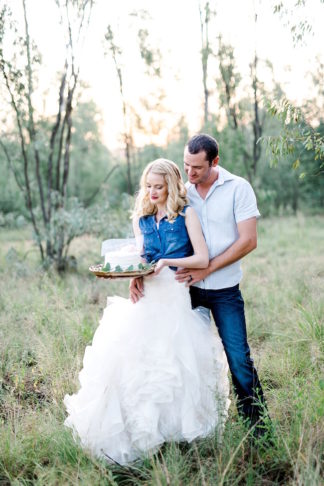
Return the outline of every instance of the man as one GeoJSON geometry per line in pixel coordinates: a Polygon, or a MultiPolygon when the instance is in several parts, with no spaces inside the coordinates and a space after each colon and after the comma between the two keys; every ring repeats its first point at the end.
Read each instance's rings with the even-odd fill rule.
{"type": "MultiPolygon", "coordinates": [[[[218,144],[215,139],[205,134],[198,134],[190,139],[185,148],[184,155],[184,168],[188,178],[187,188],[189,200],[199,216],[209,252],[210,261],[207,269],[181,269],[176,272],[176,277],[179,282],[185,282],[189,285],[193,309],[202,306],[211,311],[224,347],[232,376],[233,385],[238,399],[237,403],[239,412],[252,425],[258,423],[256,430],[262,434],[262,428],[265,404],[262,388],[251,358],[247,338],[243,299],[238,286],[242,277],[240,260],[257,247],[257,219],[260,215],[253,190],[249,183],[241,177],[236,176],[219,166],[218,144]]],[[[143,295],[142,280],[133,280],[130,285],[130,296],[134,303],[143,295]]]]}

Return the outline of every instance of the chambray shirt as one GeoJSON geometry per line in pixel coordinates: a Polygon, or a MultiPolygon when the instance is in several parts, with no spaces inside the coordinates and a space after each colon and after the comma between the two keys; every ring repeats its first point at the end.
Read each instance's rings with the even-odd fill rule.
{"type": "MultiPolygon", "coordinates": [[[[182,210],[183,215],[179,214],[172,222],[168,221],[166,216],[160,220],[158,227],[154,215],[144,216],[139,219],[139,226],[144,240],[143,245],[144,251],[142,256],[149,262],[155,261],[156,262],[162,258],[181,258],[193,255],[193,248],[189,238],[188,232],[185,223],[185,212],[188,206],[187,206],[182,210]]],[[[177,267],[169,267],[173,269],[177,267]]]]}
{"type": "MultiPolygon", "coordinates": [[[[219,174],[218,178],[209,190],[205,199],[202,198],[197,191],[195,185],[188,182],[186,185],[190,204],[198,214],[208,249],[210,259],[222,253],[238,239],[238,234],[237,223],[251,218],[260,216],[257,206],[256,198],[253,190],[249,182],[242,178],[231,173],[218,165],[219,174]]],[[[237,261],[211,274],[201,281],[193,285],[203,289],[216,289],[228,288],[236,285],[241,281],[242,273],[240,261],[237,261]]]]}

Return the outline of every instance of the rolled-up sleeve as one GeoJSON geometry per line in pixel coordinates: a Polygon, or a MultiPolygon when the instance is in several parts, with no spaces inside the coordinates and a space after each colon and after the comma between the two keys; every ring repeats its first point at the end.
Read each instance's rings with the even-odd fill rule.
{"type": "Polygon", "coordinates": [[[240,179],[235,191],[234,208],[234,212],[236,223],[246,220],[253,217],[260,218],[260,213],[257,206],[256,196],[252,187],[246,180],[240,179]]]}

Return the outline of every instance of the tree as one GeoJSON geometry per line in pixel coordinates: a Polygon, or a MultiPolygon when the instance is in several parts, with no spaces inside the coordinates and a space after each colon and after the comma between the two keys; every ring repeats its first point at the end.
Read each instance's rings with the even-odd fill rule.
{"type": "MultiPolygon", "coordinates": [[[[122,135],[127,171],[127,193],[132,195],[135,184],[137,185],[139,174],[143,168],[140,162],[140,146],[149,136],[152,144],[157,140],[161,144],[161,135],[165,130],[165,116],[170,114],[164,107],[165,94],[161,77],[161,70],[162,58],[160,49],[154,46],[149,29],[151,18],[146,10],[139,10],[130,12],[130,21],[128,27],[129,36],[131,47],[136,46],[132,51],[132,55],[138,57],[138,71],[141,75],[141,82],[146,91],[144,97],[138,89],[137,101],[133,103],[129,101],[131,86],[134,82],[127,70],[127,66],[123,62],[126,57],[125,53],[130,46],[130,44],[117,44],[115,32],[111,25],[108,26],[105,39],[115,67],[119,85],[119,91],[122,104],[123,124],[123,131],[122,135]]],[[[116,176],[120,190],[123,190],[124,182],[116,176]]]]}
{"type": "MultiPolygon", "coordinates": [[[[294,106],[288,99],[284,98],[279,101],[268,101],[267,109],[270,114],[278,119],[281,123],[281,131],[279,135],[271,136],[265,136],[261,139],[266,145],[271,154],[272,160],[272,164],[275,165],[285,156],[295,154],[294,162],[292,164],[293,170],[300,166],[302,153],[306,151],[313,153],[314,160],[319,162],[316,171],[316,175],[320,175],[324,173],[324,139],[323,135],[318,128],[314,128],[307,120],[301,108],[294,106]]],[[[300,175],[301,179],[308,174],[315,174],[305,166],[303,171],[300,175]]]]}
{"type": "Polygon", "coordinates": [[[308,175],[322,175],[324,172],[324,140],[323,133],[324,83],[324,66],[319,57],[317,57],[317,67],[310,75],[312,82],[313,98],[304,101],[303,107],[296,106],[284,96],[279,96],[276,98],[268,101],[267,106],[268,112],[280,122],[280,130],[279,134],[262,138],[271,154],[271,161],[273,165],[277,165],[282,159],[288,156],[292,159],[292,168],[295,169],[302,165],[303,170],[300,174],[301,179],[308,175]],[[314,158],[314,163],[311,163],[310,156],[314,158]],[[309,153],[304,156],[305,151],[309,153]]]}
{"type": "Polygon", "coordinates": [[[233,46],[223,43],[221,35],[218,38],[219,42],[217,55],[219,62],[219,67],[220,77],[216,80],[221,106],[224,106],[226,110],[227,119],[230,126],[236,130],[239,125],[239,113],[240,109],[237,97],[237,89],[242,79],[241,74],[237,71],[233,46]]]}
{"type": "Polygon", "coordinates": [[[72,123],[73,105],[79,80],[79,64],[77,58],[77,49],[82,42],[91,17],[92,0],[56,0],[65,37],[65,58],[58,88],[58,103],[56,117],[50,129],[36,109],[34,103],[38,72],[41,67],[41,56],[30,35],[27,2],[22,0],[24,19],[24,29],[21,35],[16,24],[12,19],[12,14],[7,4],[2,7],[0,13],[0,70],[16,128],[15,132],[7,131],[1,143],[2,149],[5,153],[16,179],[17,185],[23,195],[43,264],[54,262],[60,271],[66,267],[68,246],[76,234],[69,223],[70,217],[67,213],[69,205],[67,189],[70,165],[70,155],[72,135],[72,123]],[[13,137],[18,137],[21,157],[19,161],[12,159],[7,145],[13,137]],[[7,36],[14,38],[13,49],[6,49],[7,36]]]}
{"type": "MultiPolygon", "coordinates": [[[[301,154],[305,151],[313,153],[315,161],[319,161],[316,171],[318,175],[324,173],[324,139],[323,135],[317,127],[321,121],[321,117],[315,117],[315,127],[312,119],[309,116],[309,104],[306,104],[306,110],[296,106],[292,102],[285,98],[279,98],[268,102],[268,112],[273,116],[277,117],[283,126],[281,132],[278,136],[268,137],[263,137],[263,142],[265,142],[272,156],[272,163],[277,164],[279,160],[288,155],[292,154],[296,155],[295,159],[292,166],[295,169],[299,167],[301,163],[301,154]]],[[[295,0],[292,8],[284,6],[283,2],[276,3],[274,6],[274,13],[279,14],[290,28],[294,45],[307,42],[307,34],[311,34],[313,30],[310,20],[307,17],[307,0],[295,0]],[[296,10],[303,15],[301,20],[296,22],[296,10]]],[[[313,78],[314,83],[319,89],[320,96],[323,101],[323,72],[319,76],[320,81],[313,78]]],[[[315,174],[306,168],[301,174],[301,179],[307,174],[315,174]]],[[[320,4],[324,4],[324,0],[320,0],[320,4]]],[[[306,156],[305,160],[309,160],[306,156]]]]}
{"type": "Polygon", "coordinates": [[[257,174],[257,170],[261,155],[261,145],[258,143],[263,132],[265,121],[265,112],[260,106],[260,100],[264,93],[263,87],[258,76],[258,68],[259,60],[256,51],[250,67],[250,83],[251,98],[239,100],[237,92],[243,77],[237,71],[234,49],[231,45],[224,43],[221,36],[219,36],[219,46],[217,56],[219,63],[219,70],[220,76],[216,81],[219,95],[220,103],[225,109],[229,126],[238,135],[241,142],[241,154],[248,180],[252,182],[255,178],[257,174]]]}
{"type": "Polygon", "coordinates": [[[113,173],[119,166],[115,163],[113,166],[113,156],[102,142],[100,128],[101,114],[93,100],[83,102],[79,101],[74,110],[73,125],[74,129],[73,138],[73,145],[71,148],[69,184],[69,195],[75,196],[86,208],[100,198],[100,193],[110,179],[113,173]]]}
{"type": "Polygon", "coordinates": [[[137,37],[140,56],[144,64],[144,79],[147,83],[147,89],[144,96],[140,96],[141,108],[141,116],[137,115],[137,121],[136,128],[139,133],[144,133],[147,137],[149,134],[152,144],[156,139],[159,145],[161,142],[160,137],[165,128],[167,111],[164,104],[166,96],[163,84],[162,75],[162,55],[160,49],[152,45],[151,35],[149,31],[149,22],[151,18],[147,11],[135,12],[131,14],[134,18],[138,18],[141,23],[137,33],[137,37]]]}
{"type": "Polygon", "coordinates": [[[130,115],[131,109],[126,99],[124,88],[123,72],[122,68],[121,57],[122,52],[120,47],[115,43],[114,34],[111,25],[108,25],[106,34],[105,35],[105,40],[107,41],[114,63],[119,83],[119,89],[122,103],[123,123],[124,127],[123,134],[124,146],[127,168],[127,190],[128,194],[133,194],[133,188],[131,172],[131,154],[133,146],[133,138],[130,119],[130,115]]]}
{"type": "Polygon", "coordinates": [[[209,100],[208,77],[208,64],[209,58],[212,53],[210,45],[209,32],[209,26],[212,15],[216,14],[210,8],[210,2],[206,1],[203,5],[199,2],[200,27],[201,33],[201,60],[203,80],[204,102],[204,125],[207,125],[209,120],[209,100]]]}

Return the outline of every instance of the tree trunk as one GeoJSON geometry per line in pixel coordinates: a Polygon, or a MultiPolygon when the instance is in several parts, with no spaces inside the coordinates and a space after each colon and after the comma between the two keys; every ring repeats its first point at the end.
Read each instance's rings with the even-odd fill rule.
{"type": "Polygon", "coordinates": [[[252,66],[252,81],[254,100],[254,109],[253,132],[253,159],[252,168],[253,176],[256,176],[258,162],[261,156],[261,147],[260,143],[258,143],[262,135],[263,130],[263,126],[260,120],[259,110],[258,91],[257,67],[258,61],[257,54],[255,53],[254,61],[252,66]]]}
{"type": "Polygon", "coordinates": [[[207,125],[209,118],[209,92],[207,83],[208,79],[208,60],[210,52],[209,39],[209,32],[208,30],[210,18],[210,12],[209,1],[207,1],[204,8],[204,13],[203,13],[200,2],[199,5],[200,22],[201,32],[201,57],[202,67],[203,81],[204,103],[204,124],[207,125]]]}
{"type": "Polygon", "coordinates": [[[122,107],[124,130],[123,136],[124,142],[124,147],[126,162],[126,167],[127,189],[128,193],[131,194],[133,193],[132,181],[131,172],[131,157],[132,139],[128,125],[128,107],[124,93],[123,76],[121,68],[118,61],[118,55],[121,54],[121,51],[114,42],[114,35],[110,25],[108,25],[107,32],[105,37],[109,44],[113,59],[119,83],[119,89],[122,102],[122,107]]]}

